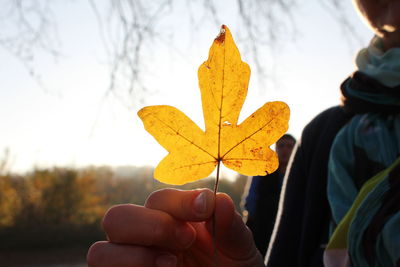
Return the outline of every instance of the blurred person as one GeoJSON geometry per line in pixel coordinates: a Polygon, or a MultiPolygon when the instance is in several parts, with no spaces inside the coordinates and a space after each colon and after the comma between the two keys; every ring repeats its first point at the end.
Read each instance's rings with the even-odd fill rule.
{"type": "Polygon", "coordinates": [[[245,193],[245,204],[244,204],[247,214],[246,224],[252,232],[255,243],[258,249],[264,258],[273,229],[278,207],[280,194],[283,180],[290,157],[296,141],[294,137],[289,134],[284,134],[276,143],[276,151],[279,161],[279,167],[275,172],[265,176],[256,176],[252,177],[248,192],[245,193]]]}
{"type": "Polygon", "coordinates": [[[332,260],[331,253],[325,253],[326,266],[345,266],[351,262],[355,266],[400,266],[400,227],[398,191],[396,196],[396,184],[392,181],[400,178],[394,170],[389,175],[380,172],[385,170],[389,171],[400,153],[399,103],[400,91],[400,0],[353,0],[354,5],[375,35],[367,48],[361,49],[356,58],[357,71],[342,83],[343,106],[331,108],[321,113],[305,127],[289,173],[285,180],[285,194],[280,203],[281,208],[267,256],[267,266],[323,266],[323,251],[336,253],[332,260]],[[371,181],[377,180],[376,175],[383,181],[378,185],[372,186],[371,181]]]}
{"type": "MultiPolygon", "coordinates": [[[[343,107],[334,107],[322,113],[309,123],[304,130],[293,160],[293,164],[283,183],[284,194],[280,204],[280,212],[266,258],[267,266],[277,267],[288,266],[323,266],[322,254],[329,241],[329,224],[343,226],[342,221],[349,218],[347,211],[357,207],[357,200],[364,200],[358,208],[365,213],[357,213],[351,218],[359,223],[348,229],[348,236],[333,233],[333,240],[338,236],[344,237],[349,246],[342,263],[357,266],[400,266],[399,213],[399,168],[391,163],[399,153],[398,124],[400,72],[399,64],[400,34],[400,0],[353,0],[355,6],[376,35],[368,48],[362,50],[357,57],[358,70],[341,85],[342,92],[345,98],[343,107]],[[367,178],[365,183],[355,177],[364,177],[362,173],[374,178],[367,178]],[[342,170],[346,175],[343,180],[339,177],[342,170]],[[368,197],[378,195],[377,202],[368,197]],[[365,208],[364,204],[371,204],[372,209],[365,208]],[[371,171],[364,172],[366,166],[371,171]],[[391,152],[386,154],[388,147],[391,152]]],[[[222,192],[215,195],[208,189],[183,191],[172,189],[164,189],[151,194],[143,206],[126,204],[113,207],[106,213],[102,224],[109,240],[95,243],[89,250],[87,257],[89,266],[215,266],[212,235],[212,215],[216,218],[216,241],[220,266],[251,267],[264,266],[264,262],[254,243],[251,233],[235,210],[231,198],[222,192]]]]}

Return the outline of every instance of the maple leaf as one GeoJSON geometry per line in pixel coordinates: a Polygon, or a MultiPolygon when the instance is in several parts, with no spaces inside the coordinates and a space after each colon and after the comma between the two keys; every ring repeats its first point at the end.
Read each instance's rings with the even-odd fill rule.
{"type": "Polygon", "coordinates": [[[154,173],[154,177],[161,182],[179,185],[209,176],[220,162],[231,169],[248,176],[263,175],[274,172],[278,167],[279,162],[276,153],[268,147],[274,144],[287,130],[290,113],[289,108],[284,102],[270,102],[265,104],[240,124],[237,124],[240,112],[247,94],[248,83],[250,76],[250,67],[243,61],[228,28],[223,24],[220,33],[210,48],[208,60],[201,65],[198,72],[205,126],[205,132],[181,111],[171,106],[162,105],[145,107],[137,113],[142,120],[146,129],[169,153],[157,166],[154,173]]]}

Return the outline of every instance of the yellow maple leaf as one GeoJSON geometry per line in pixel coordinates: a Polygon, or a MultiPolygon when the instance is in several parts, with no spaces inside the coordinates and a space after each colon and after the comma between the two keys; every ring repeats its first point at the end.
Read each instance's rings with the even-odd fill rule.
{"type": "Polygon", "coordinates": [[[270,102],[265,104],[240,124],[237,124],[240,112],[247,94],[247,89],[250,76],[250,67],[243,61],[228,28],[223,24],[220,34],[214,41],[210,49],[208,60],[201,65],[198,72],[205,126],[205,132],[182,112],[174,107],[162,105],[145,107],[137,113],[142,120],[146,129],[169,153],[159,164],[155,170],[154,177],[161,182],[179,185],[209,176],[220,162],[231,169],[248,176],[263,175],[274,172],[278,167],[278,159],[275,152],[269,148],[273,144],[287,131],[290,113],[289,108],[284,102],[270,102]]]}

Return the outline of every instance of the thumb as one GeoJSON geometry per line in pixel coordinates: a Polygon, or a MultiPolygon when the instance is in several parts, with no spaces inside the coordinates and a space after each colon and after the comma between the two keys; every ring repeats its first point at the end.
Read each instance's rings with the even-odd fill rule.
{"type": "MultiPolygon", "coordinates": [[[[223,193],[218,193],[215,202],[215,221],[216,227],[215,231],[217,246],[219,251],[229,258],[242,261],[242,260],[246,261],[256,257],[261,257],[261,255],[258,251],[254,243],[252,233],[244,223],[240,215],[236,211],[232,199],[227,195],[223,193]]],[[[212,236],[213,229],[213,220],[208,220],[206,227],[212,236]]]]}

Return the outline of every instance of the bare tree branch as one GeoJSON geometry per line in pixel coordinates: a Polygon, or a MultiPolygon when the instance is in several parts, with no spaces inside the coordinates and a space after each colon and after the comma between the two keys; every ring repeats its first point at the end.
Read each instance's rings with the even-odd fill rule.
{"type": "MultiPolygon", "coordinates": [[[[141,0],[116,0],[108,1],[103,7],[94,0],[88,0],[98,25],[101,39],[105,49],[110,70],[109,82],[105,96],[113,95],[126,105],[130,106],[129,100],[134,99],[136,103],[149,91],[142,78],[150,73],[152,68],[146,57],[150,52],[156,41],[165,43],[165,33],[157,31],[163,19],[169,15],[179,3],[186,4],[188,21],[194,28],[199,27],[203,21],[212,21],[215,25],[220,25],[218,2],[211,0],[157,0],[153,1],[141,0]],[[198,9],[199,3],[203,8],[201,16],[198,9]]],[[[0,28],[7,29],[0,34],[0,47],[6,50],[20,61],[36,81],[43,86],[40,76],[36,71],[35,58],[37,54],[45,53],[57,59],[60,55],[57,39],[57,21],[52,12],[52,5],[55,1],[45,0],[4,0],[0,15],[0,28]]],[[[294,13],[300,0],[235,0],[230,8],[236,8],[239,19],[243,27],[239,29],[242,41],[248,49],[251,58],[260,77],[271,78],[267,74],[262,56],[268,50],[272,53],[282,39],[296,35],[296,26],[294,13]]],[[[320,4],[327,10],[342,27],[347,37],[352,38],[359,36],[348,20],[344,8],[344,0],[320,0],[320,4]]]]}
{"type": "Polygon", "coordinates": [[[36,71],[35,56],[38,52],[47,54],[51,56],[55,59],[59,57],[60,53],[58,49],[57,34],[57,25],[54,17],[51,11],[51,1],[47,0],[43,1],[30,1],[15,0],[11,1],[3,1],[2,10],[0,14],[0,27],[2,30],[0,37],[0,47],[7,51],[19,60],[39,86],[46,90],[41,77],[36,71]]]}
{"type": "MultiPolygon", "coordinates": [[[[110,81],[106,95],[112,94],[118,98],[125,99],[126,92],[130,95],[139,96],[148,91],[141,78],[146,69],[146,63],[143,59],[143,50],[146,45],[151,45],[152,40],[158,36],[156,29],[158,20],[166,13],[171,5],[171,0],[158,1],[157,5],[152,5],[147,1],[137,0],[133,1],[129,0],[118,0],[110,2],[107,27],[109,27],[105,33],[104,42],[107,48],[110,46],[108,59],[110,66],[110,81]]],[[[92,0],[90,0],[93,9],[98,19],[99,27],[103,28],[100,14],[92,0]]]]}
{"type": "Polygon", "coordinates": [[[261,56],[260,49],[266,49],[272,51],[272,55],[279,42],[281,37],[294,35],[297,30],[294,21],[293,12],[296,8],[296,4],[297,0],[279,0],[251,1],[237,0],[238,12],[242,21],[243,29],[244,39],[248,40],[247,44],[250,50],[250,54],[261,82],[263,84],[265,79],[272,79],[273,77],[266,72],[264,58],[261,56]]]}
{"type": "Polygon", "coordinates": [[[321,6],[325,8],[328,14],[334,18],[341,26],[342,31],[344,36],[350,44],[354,41],[357,42],[358,45],[362,45],[362,39],[360,35],[355,29],[353,25],[350,21],[348,16],[346,14],[346,9],[344,5],[344,1],[342,0],[322,0],[318,2],[322,5],[321,6]]]}

